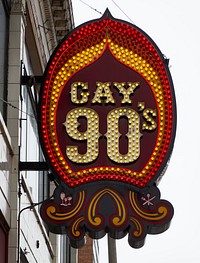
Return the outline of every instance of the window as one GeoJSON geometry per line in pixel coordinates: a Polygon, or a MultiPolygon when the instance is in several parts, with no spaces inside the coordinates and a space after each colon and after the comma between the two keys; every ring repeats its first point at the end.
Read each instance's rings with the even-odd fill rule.
{"type": "Polygon", "coordinates": [[[9,20],[8,13],[8,2],[3,0],[0,0],[0,111],[5,121],[6,117],[6,105],[3,100],[6,100],[7,94],[7,78],[8,58],[8,18],[9,20]]]}
{"type": "MultiPolygon", "coordinates": [[[[21,118],[21,142],[20,161],[30,162],[32,161],[36,162],[39,161],[43,162],[44,160],[40,146],[38,138],[37,115],[36,105],[37,101],[37,93],[34,86],[30,87],[22,84],[21,91],[21,96],[22,102],[21,109],[22,107],[21,118]]],[[[27,185],[32,195],[34,202],[39,202],[49,197],[50,182],[48,178],[47,171],[24,171],[23,175],[27,185]]],[[[22,64],[22,74],[26,76],[27,75],[27,71],[24,64],[22,64]]],[[[31,71],[30,63],[27,63],[27,67],[29,72],[31,71]]],[[[28,52],[26,55],[26,60],[29,61],[28,56],[28,52]]]]}

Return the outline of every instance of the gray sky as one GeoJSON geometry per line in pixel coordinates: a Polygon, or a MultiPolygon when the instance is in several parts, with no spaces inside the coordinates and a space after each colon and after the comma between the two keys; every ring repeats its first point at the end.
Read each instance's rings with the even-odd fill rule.
{"type": "MultiPolygon", "coordinates": [[[[166,57],[170,58],[170,67],[175,89],[177,104],[178,124],[175,144],[174,149],[168,169],[159,186],[162,198],[171,202],[175,209],[175,214],[170,229],[164,233],[154,236],[148,235],[144,247],[137,250],[130,247],[127,241],[127,237],[117,241],[117,251],[118,263],[134,262],[147,263],[200,263],[200,243],[199,239],[200,233],[200,193],[199,189],[200,181],[200,131],[200,85],[199,81],[200,71],[200,29],[199,0],[140,0],[136,1],[126,0],[115,0],[123,12],[114,4],[112,0],[84,0],[84,2],[100,12],[104,13],[105,9],[108,7],[113,16],[131,22],[130,19],[139,27],[147,33],[155,42],[166,57]]],[[[74,10],[75,24],[77,26],[82,23],[102,16],[79,0],[72,0],[74,10]]],[[[107,263],[106,242],[105,238],[100,241],[100,263],[107,263]]]]}

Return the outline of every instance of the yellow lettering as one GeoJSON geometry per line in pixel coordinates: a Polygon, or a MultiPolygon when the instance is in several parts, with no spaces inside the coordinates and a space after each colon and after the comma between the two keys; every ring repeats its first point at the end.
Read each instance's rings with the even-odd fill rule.
{"type": "Polygon", "coordinates": [[[116,82],[114,82],[114,86],[119,90],[119,94],[120,92],[123,96],[123,98],[121,102],[122,104],[126,103],[130,104],[132,103],[130,97],[130,95],[134,93],[135,89],[139,86],[139,82],[131,83],[133,82],[128,82],[128,89],[125,88],[126,83],[124,82],[120,83],[116,82]]]}
{"type": "Polygon", "coordinates": [[[88,102],[89,91],[88,93],[87,89],[88,91],[88,83],[78,82],[74,82],[76,83],[72,83],[71,88],[71,101],[76,104],[83,104],[88,102]],[[81,88],[81,93],[80,91],[81,99],[78,99],[78,88],[81,88]]]}
{"type": "Polygon", "coordinates": [[[143,116],[146,121],[146,123],[145,121],[142,125],[142,128],[143,130],[147,130],[151,131],[156,129],[157,128],[157,124],[153,118],[154,118],[158,115],[157,114],[156,110],[150,109],[145,109],[143,112],[143,116]]]}
{"type": "Polygon", "coordinates": [[[115,103],[115,101],[112,95],[112,93],[110,89],[111,83],[109,82],[102,83],[100,82],[95,83],[97,84],[97,88],[93,99],[92,98],[92,103],[97,103],[101,104],[102,103],[102,99],[105,99],[105,103],[115,103]]]}
{"type": "Polygon", "coordinates": [[[78,151],[78,146],[67,146],[66,149],[66,154],[69,159],[73,162],[78,163],[89,163],[93,161],[98,157],[99,151],[99,147],[98,142],[101,135],[99,132],[99,119],[98,114],[94,110],[87,108],[77,108],[79,109],[74,109],[67,113],[66,120],[63,124],[65,126],[67,134],[73,139],[79,141],[86,141],[87,145],[87,150],[85,154],[80,154],[78,151]],[[80,124],[78,120],[81,117],[85,117],[87,121],[87,130],[84,132],[79,131],[78,128],[80,124]]]}
{"type": "Polygon", "coordinates": [[[113,161],[117,163],[129,163],[133,162],[139,158],[140,154],[140,138],[142,134],[140,132],[140,121],[139,114],[135,111],[133,109],[125,108],[117,108],[114,110],[110,111],[107,117],[107,122],[108,130],[106,135],[107,139],[107,153],[109,158],[113,161]],[[127,132],[126,136],[128,139],[128,152],[125,154],[121,154],[119,150],[119,140],[121,136],[119,132],[119,125],[120,117],[126,117],[128,121],[128,134],[127,132]]]}

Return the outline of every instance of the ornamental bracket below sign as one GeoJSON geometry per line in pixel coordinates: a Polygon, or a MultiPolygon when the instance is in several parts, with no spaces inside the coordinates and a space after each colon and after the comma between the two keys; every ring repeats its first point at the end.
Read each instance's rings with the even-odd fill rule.
{"type": "Polygon", "coordinates": [[[79,191],[75,193],[69,193],[66,188],[60,185],[55,191],[52,199],[42,204],[41,211],[41,215],[43,219],[48,225],[50,232],[68,235],[72,247],[77,248],[81,247],[84,243],[84,237],[87,232],[91,238],[96,239],[102,238],[108,231],[109,236],[115,239],[123,238],[128,232],[128,240],[131,247],[135,248],[139,248],[143,246],[147,234],[158,234],[163,232],[168,229],[171,220],[173,216],[173,207],[168,201],[160,199],[160,193],[157,187],[152,187],[142,193],[136,193],[123,187],[112,187],[108,186],[100,187],[91,187],[87,190],[79,191]]]}

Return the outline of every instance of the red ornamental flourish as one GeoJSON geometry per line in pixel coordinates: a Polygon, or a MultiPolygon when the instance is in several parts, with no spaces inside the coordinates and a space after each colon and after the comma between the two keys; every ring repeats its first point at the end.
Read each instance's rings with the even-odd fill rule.
{"type": "Polygon", "coordinates": [[[54,52],[47,66],[42,87],[40,101],[40,135],[45,155],[53,173],[70,188],[77,187],[93,182],[121,182],[129,185],[137,190],[153,184],[163,173],[173,148],[176,125],[176,110],[173,86],[167,62],[154,42],[140,29],[136,26],[123,21],[114,19],[107,10],[101,19],[95,20],[82,25],[77,28],[64,38],[54,52]]]}

